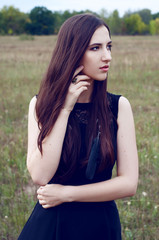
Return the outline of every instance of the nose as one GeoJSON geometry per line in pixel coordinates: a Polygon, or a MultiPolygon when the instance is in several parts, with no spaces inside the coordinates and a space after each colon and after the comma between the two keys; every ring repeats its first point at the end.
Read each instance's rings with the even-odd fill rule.
{"type": "Polygon", "coordinates": [[[110,62],[112,58],[111,55],[111,51],[107,49],[104,49],[102,53],[102,61],[110,62]]]}

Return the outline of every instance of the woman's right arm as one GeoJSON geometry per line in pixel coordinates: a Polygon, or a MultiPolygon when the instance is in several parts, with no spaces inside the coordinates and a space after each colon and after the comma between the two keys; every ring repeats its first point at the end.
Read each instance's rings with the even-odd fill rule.
{"type": "MultiPolygon", "coordinates": [[[[41,154],[37,145],[37,141],[39,133],[38,122],[36,116],[35,108],[36,102],[36,97],[33,97],[31,101],[29,106],[28,125],[28,142],[27,163],[27,167],[30,174],[32,178],[33,182],[39,185],[46,185],[52,178],[55,174],[58,167],[60,161],[63,144],[67,126],[69,116],[78,98],[83,91],[87,90],[90,83],[87,81],[91,78],[85,75],[79,75],[78,80],[75,84],[70,84],[64,105],[60,112],[60,113],[49,135],[43,140],[42,144],[43,154],[41,154]]],[[[83,68],[81,65],[75,72],[75,77],[83,68]]]]}
{"type": "Polygon", "coordinates": [[[58,167],[62,149],[64,139],[68,121],[68,119],[70,112],[65,109],[61,109],[61,111],[55,124],[52,130],[49,135],[44,140],[42,144],[43,152],[42,156],[37,145],[37,141],[39,133],[39,130],[35,111],[36,97],[34,97],[31,101],[29,106],[28,127],[28,144],[27,163],[27,167],[32,178],[33,182],[39,185],[44,185],[48,183],[49,181],[54,175],[58,167]]]}

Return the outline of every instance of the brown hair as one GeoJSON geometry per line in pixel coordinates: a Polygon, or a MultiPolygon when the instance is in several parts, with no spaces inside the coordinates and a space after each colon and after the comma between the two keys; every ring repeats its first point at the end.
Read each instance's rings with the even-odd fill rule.
{"type": "MultiPolygon", "coordinates": [[[[88,46],[92,36],[97,28],[104,25],[108,30],[110,35],[110,30],[103,20],[91,14],[80,14],[70,18],[64,22],[59,32],[57,41],[46,75],[43,80],[39,91],[36,106],[36,113],[40,130],[40,133],[38,137],[38,146],[42,154],[42,142],[52,129],[57,119],[66,97],[69,86],[70,85],[75,71],[80,64],[80,62],[88,46]]],[[[106,91],[107,89],[107,79],[101,82],[95,81],[94,88],[92,95],[92,105],[91,118],[88,130],[88,145],[87,159],[91,150],[92,139],[96,136],[98,129],[96,122],[97,118],[101,128],[100,144],[101,156],[102,161],[100,165],[101,170],[106,164],[113,162],[113,149],[110,131],[110,117],[106,91]]],[[[63,180],[68,178],[72,174],[76,167],[80,151],[81,144],[79,141],[78,125],[73,114],[71,113],[69,118],[69,122],[66,131],[60,163],[63,166],[60,171],[57,171],[58,174],[63,180]]]]}

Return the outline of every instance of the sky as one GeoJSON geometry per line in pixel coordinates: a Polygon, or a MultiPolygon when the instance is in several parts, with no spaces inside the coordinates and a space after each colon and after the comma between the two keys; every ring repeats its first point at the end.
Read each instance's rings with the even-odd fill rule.
{"type": "Polygon", "coordinates": [[[28,13],[36,6],[43,6],[52,11],[58,11],[62,10],[63,11],[67,10],[71,11],[75,10],[77,11],[89,9],[90,10],[99,13],[102,8],[106,9],[108,13],[108,14],[115,10],[116,8],[122,18],[123,14],[129,10],[133,12],[133,11],[137,11],[142,9],[147,8],[151,10],[151,13],[155,13],[159,12],[159,0],[0,0],[0,8],[1,10],[3,6],[11,6],[11,5],[23,12],[28,13]]]}

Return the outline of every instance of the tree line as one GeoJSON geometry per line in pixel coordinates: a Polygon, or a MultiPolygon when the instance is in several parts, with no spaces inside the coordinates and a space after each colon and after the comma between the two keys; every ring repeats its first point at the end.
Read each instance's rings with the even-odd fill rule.
{"type": "Polygon", "coordinates": [[[51,11],[45,7],[35,7],[28,13],[23,13],[18,9],[12,6],[4,6],[0,11],[0,35],[18,35],[22,34],[41,35],[46,35],[57,34],[61,25],[65,20],[74,15],[88,12],[96,15],[100,17],[107,23],[111,30],[111,33],[115,35],[159,35],[159,12],[155,14],[151,14],[151,12],[149,9],[145,9],[135,12],[127,11],[122,18],[121,16],[120,18],[118,10],[115,10],[111,13],[109,15],[106,9],[102,9],[98,14],[89,10],[76,12],[78,11],[69,12],[69,10],[63,11],[51,11]]]}

